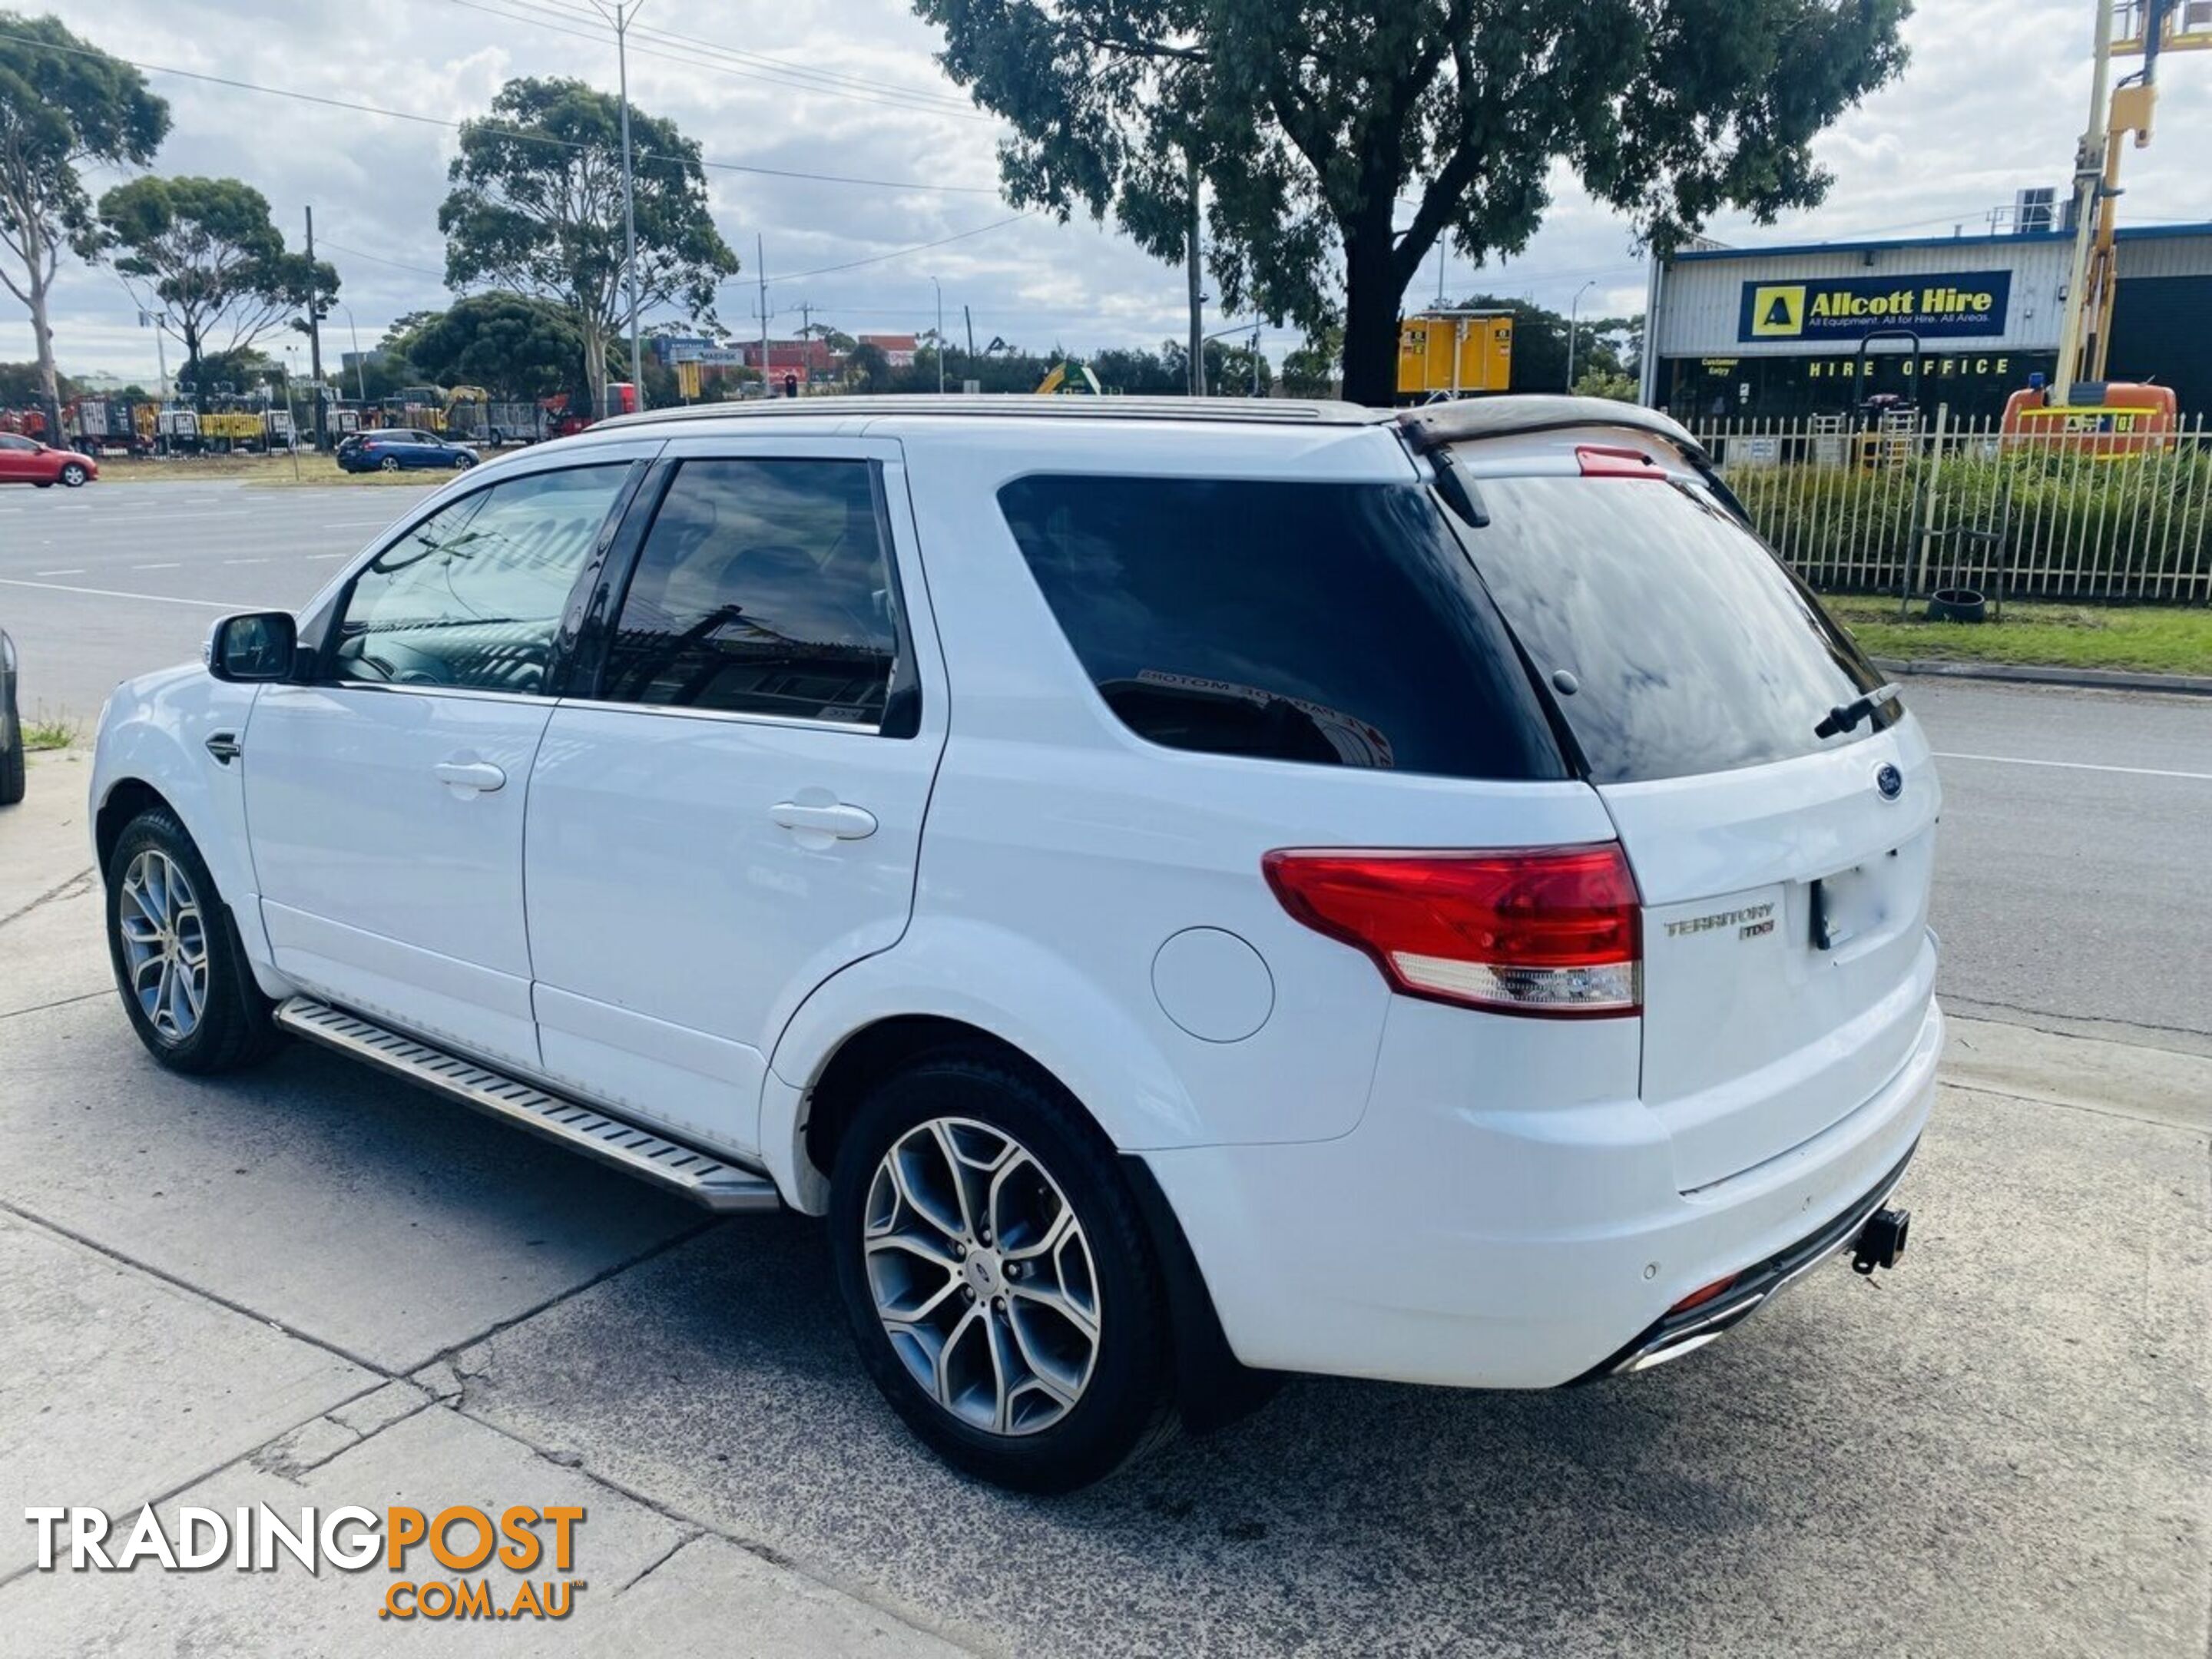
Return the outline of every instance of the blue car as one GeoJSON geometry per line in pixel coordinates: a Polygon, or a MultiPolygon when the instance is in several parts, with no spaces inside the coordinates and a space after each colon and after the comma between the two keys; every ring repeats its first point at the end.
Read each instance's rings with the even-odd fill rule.
{"type": "Polygon", "coordinates": [[[395,471],[415,468],[465,470],[476,465],[478,458],[473,447],[451,441],[427,430],[407,428],[384,428],[356,434],[341,441],[335,456],[340,469],[350,472],[371,471],[395,471]]]}

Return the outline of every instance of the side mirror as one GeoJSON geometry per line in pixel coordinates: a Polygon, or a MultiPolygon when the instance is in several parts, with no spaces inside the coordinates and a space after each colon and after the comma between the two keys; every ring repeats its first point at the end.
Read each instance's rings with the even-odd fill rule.
{"type": "Polygon", "coordinates": [[[234,683],[279,682],[290,677],[296,653],[296,622],[291,612],[269,611],[234,616],[218,620],[211,629],[204,653],[208,670],[216,679],[234,683]]]}

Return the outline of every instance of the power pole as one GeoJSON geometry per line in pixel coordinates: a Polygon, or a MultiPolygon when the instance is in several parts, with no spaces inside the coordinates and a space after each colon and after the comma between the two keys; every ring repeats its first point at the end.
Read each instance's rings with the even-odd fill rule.
{"type": "Polygon", "coordinates": [[[760,234],[757,233],[757,266],[758,279],[761,362],[760,368],[763,396],[770,396],[769,368],[769,311],[764,255],[764,243],[760,234]]]}
{"type": "Polygon", "coordinates": [[[963,302],[963,309],[967,343],[968,367],[972,368],[975,353],[971,308],[963,302]]]}
{"type": "Polygon", "coordinates": [[[1207,391],[1203,352],[1203,301],[1201,262],[1200,172],[1194,155],[1186,154],[1187,185],[1189,200],[1186,241],[1187,284],[1189,314],[1187,390],[1192,397],[1204,397],[1207,391]]]}
{"type": "Polygon", "coordinates": [[[938,394],[942,396],[945,391],[945,349],[943,328],[943,303],[941,283],[933,276],[930,279],[936,292],[936,317],[934,349],[937,363],[938,394]]]}
{"type": "Polygon", "coordinates": [[[315,445],[319,452],[327,447],[327,416],[322,392],[323,374],[319,347],[319,320],[323,299],[313,276],[314,251],[312,205],[305,208],[306,223],[305,251],[311,271],[307,314],[311,362],[311,392],[313,408],[313,420],[315,445]]]}

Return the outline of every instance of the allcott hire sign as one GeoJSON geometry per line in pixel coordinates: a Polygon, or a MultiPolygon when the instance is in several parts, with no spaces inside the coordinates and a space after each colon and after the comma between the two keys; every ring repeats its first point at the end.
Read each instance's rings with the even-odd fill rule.
{"type": "Polygon", "coordinates": [[[1747,281],[1741,286],[1738,337],[1742,342],[1800,340],[1836,343],[1856,340],[1871,329],[1905,327],[1926,337],[1995,337],[2005,331],[2010,271],[1985,271],[1941,276],[1812,279],[1784,283],[1747,281]]]}

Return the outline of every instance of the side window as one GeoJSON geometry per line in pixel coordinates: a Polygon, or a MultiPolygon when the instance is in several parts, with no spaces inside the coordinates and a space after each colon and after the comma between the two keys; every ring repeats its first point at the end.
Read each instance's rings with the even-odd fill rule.
{"type": "Polygon", "coordinates": [[[1048,605],[1104,702],[1130,731],[1163,746],[1286,762],[1510,781],[1564,776],[1558,744],[1500,618],[1427,493],[1417,485],[1035,475],[1007,483],[998,495],[1006,522],[1048,605]]]}
{"type": "Polygon", "coordinates": [[[342,679],[525,693],[540,692],[567,598],[627,477],[627,465],[610,465],[526,476],[471,494],[419,524],[362,570],[345,601],[335,634],[334,676],[342,679]]]}
{"type": "Polygon", "coordinates": [[[872,471],[864,461],[710,460],[685,462],[671,484],[640,554],[608,652],[602,697],[612,701],[781,716],[884,728],[899,675],[895,580],[878,519],[872,471]]]}

